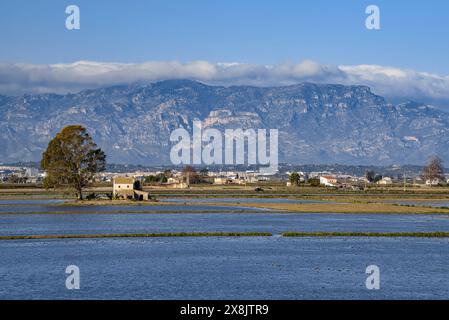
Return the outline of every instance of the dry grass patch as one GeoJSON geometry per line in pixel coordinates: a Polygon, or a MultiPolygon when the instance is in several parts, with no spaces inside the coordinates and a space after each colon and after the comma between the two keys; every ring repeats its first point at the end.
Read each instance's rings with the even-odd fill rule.
{"type": "MultiPolygon", "coordinates": [[[[445,208],[415,207],[409,207],[386,203],[307,203],[303,204],[299,203],[298,204],[288,203],[241,203],[237,206],[245,207],[262,208],[287,212],[306,213],[380,213],[385,214],[389,213],[408,214],[449,214],[449,209],[445,208]]],[[[212,205],[220,205],[218,206],[230,205],[225,203],[215,203],[212,205]]]]}

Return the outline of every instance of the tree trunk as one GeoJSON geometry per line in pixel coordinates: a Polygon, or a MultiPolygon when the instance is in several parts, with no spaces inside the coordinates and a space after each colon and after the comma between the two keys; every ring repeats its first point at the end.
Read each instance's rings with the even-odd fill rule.
{"type": "Polygon", "coordinates": [[[82,189],[78,189],[78,200],[83,200],[82,189]]]}

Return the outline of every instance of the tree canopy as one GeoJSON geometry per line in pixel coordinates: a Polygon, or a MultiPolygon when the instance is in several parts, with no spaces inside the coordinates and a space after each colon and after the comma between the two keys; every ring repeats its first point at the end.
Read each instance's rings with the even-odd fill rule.
{"type": "Polygon", "coordinates": [[[365,173],[365,176],[369,183],[376,183],[381,180],[383,179],[382,175],[376,174],[374,171],[370,170],[365,173]]]}
{"type": "Polygon", "coordinates": [[[300,175],[296,172],[292,172],[289,176],[289,182],[293,185],[299,185],[300,183],[300,175]]]}
{"type": "Polygon", "coordinates": [[[83,199],[82,192],[93,180],[95,174],[105,170],[106,164],[106,157],[104,153],[95,143],[85,128],[79,125],[71,125],[64,128],[50,141],[41,161],[41,167],[46,173],[44,184],[46,188],[66,188],[75,190],[79,199],[83,199]]]}

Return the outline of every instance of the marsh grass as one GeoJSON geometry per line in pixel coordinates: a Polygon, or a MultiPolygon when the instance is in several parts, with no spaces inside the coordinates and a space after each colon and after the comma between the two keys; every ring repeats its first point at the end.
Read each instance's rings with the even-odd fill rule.
{"type": "Polygon", "coordinates": [[[31,235],[9,236],[0,236],[0,240],[31,240],[54,239],[84,239],[107,238],[147,238],[170,237],[271,237],[273,234],[266,232],[190,232],[182,232],[180,233],[151,233],[129,234],[89,234],[67,235],[31,235]]]}
{"type": "MultiPolygon", "coordinates": [[[[122,234],[83,234],[61,235],[29,235],[7,236],[0,236],[0,240],[38,240],[61,239],[88,239],[111,238],[161,238],[184,237],[272,237],[274,234],[267,232],[182,232],[178,233],[148,233],[130,234],[126,233],[122,234]]],[[[287,238],[292,237],[315,237],[319,238],[338,237],[373,237],[396,238],[400,237],[419,238],[449,238],[449,232],[285,232],[280,235],[287,238]]]]}
{"type": "Polygon", "coordinates": [[[386,232],[285,232],[281,235],[284,237],[406,237],[429,238],[449,238],[449,232],[386,232]]]}

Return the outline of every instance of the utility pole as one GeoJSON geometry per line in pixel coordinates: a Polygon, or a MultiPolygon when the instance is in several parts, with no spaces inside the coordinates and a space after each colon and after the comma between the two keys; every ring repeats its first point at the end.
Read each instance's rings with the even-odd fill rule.
{"type": "Polygon", "coordinates": [[[406,181],[405,168],[404,171],[403,175],[404,185],[404,192],[406,192],[406,181]]]}

